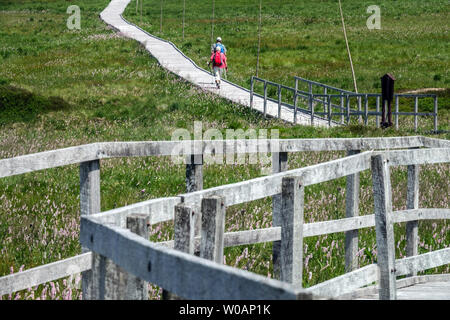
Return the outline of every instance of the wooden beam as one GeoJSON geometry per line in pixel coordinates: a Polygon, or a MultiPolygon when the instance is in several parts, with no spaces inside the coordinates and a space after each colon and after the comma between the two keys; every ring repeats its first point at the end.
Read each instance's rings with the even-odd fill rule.
{"type": "Polygon", "coordinates": [[[110,225],[103,225],[88,217],[82,217],[81,232],[81,243],[95,252],[111,259],[125,270],[142,279],[164,288],[180,296],[192,299],[215,299],[219,300],[234,299],[281,299],[285,300],[298,299],[311,299],[314,295],[302,289],[297,289],[290,284],[267,278],[253,273],[223,265],[191,255],[161,246],[146,240],[124,229],[110,225]]]}
{"type": "Polygon", "coordinates": [[[280,280],[291,283],[296,287],[302,287],[303,255],[303,222],[304,200],[304,188],[299,177],[283,177],[282,183],[281,231],[280,274],[280,280]]]}
{"type": "MultiPolygon", "coordinates": [[[[359,191],[360,187],[359,172],[351,175],[347,176],[346,181],[346,217],[350,218],[359,216],[359,191]]],[[[345,237],[345,269],[347,272],[352,271],[358,268],[358,259],[357,255],[358,249],[358,229],[354,229],[346,232],[345,237]]],[[[360,150],[352,150],[347,153],[348,157],[349,156],[360,153],[360,150]]]]}
{"type": "Polygon", "coordinates": [[[385,155],[376,155],[371,157],[373,187],[375,206],[376,240],[377,242],[377,261],[380,271],[380,285],[379,296],[380,300],[396,300],[396,290],[395,283],[396,279],[395,272],[395,252],[394,239],[393,224],[391,220],[392,205],[389,166],[385,155]]]}
{"type": "MultiPolygon", "coordinates": [[[[272,155],[272,172],[275,173],[283,172],[288,170],[288,152],[273,152],[272,155]]],[[[277,194],[272,197],[272,226],[277,227],[281,226],[281,208],[282,204],[281,198],[281,194],[277,194]]],[[[272,251],[273,273],[273,278],[280,279],[280,259],[281,241],[274,241],[272,245],[272,251]]]]}
{"type": "Polygon", "coordinates": [[[61,260],[26,270],[22,272],[0,277],[0,296],[18,291],[27,289],[48,282],[80,273],[91,269],[91,259],[92,253],[88,252],[77,256],[61,260]]]}

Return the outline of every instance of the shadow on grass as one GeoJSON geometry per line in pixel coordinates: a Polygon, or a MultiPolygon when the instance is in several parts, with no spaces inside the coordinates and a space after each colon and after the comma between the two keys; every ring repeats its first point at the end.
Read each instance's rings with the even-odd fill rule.
{"type": "Polygon", "coordinates": [[[47,112],[63,110],[67,110],[71,108],[70,104],[60,97],[45,97],[31,92],[27,90],[10,85],[4,79],[0,83],[0,126],[11,123],[20,122],[32,122],[38,119],[39,115],[47,112]]]}

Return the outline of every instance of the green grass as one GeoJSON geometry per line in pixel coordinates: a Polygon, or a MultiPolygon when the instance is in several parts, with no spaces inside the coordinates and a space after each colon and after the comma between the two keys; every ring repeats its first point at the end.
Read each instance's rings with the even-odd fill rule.
{"type": "MultiPolygon", "coordinates": [[[[135,42],[118,36],[98,19],[98,15],[107,4],[107,0],[78,1],[82,16],[81,31],[69,31],[66,27],[68,1],[19,1],[0,2],[0,159],[98,141],[170,140],[175,128],[185,128],[192,132],[194,121],[202,121],[204,130],[217,127],[224,135],[227,128],[279,129],[281,138],[362,137],[415,135],[410,124],[397,131],[355,125],[330,129],[286,124],[275,119],[263,119],[259,113],[235,105],[192,86],[160,68],[155,60],[135,42]]],[[[0,275],[9,274],[12,266],[16,272],[23,264],[25,269],[75,255],[82,252],[78,242],[79,228],[79,168],[74,165],[0,179],[0,275]]],[[[305,61],[299,64],[296,74],[346,88],[351,84],[346,64],[344,42],[337,43],[339,26],[335,10],[327,1],[298,4],[286,1],[282,6],[266,4],[264,22],[265,46],[262,62],[262,76],[277,81],[291,81],[291,75],[284,80],[283,61],[289,61],[289,52],[301,51],[305,61]],[[335,54],[343,67],[334,71],[327,67],[335,54]],[[293,12],[309,13],[298,20],[306,34],[299,31],[293,12]],[[293,49],[297,41],[289,40],[289,34],[306,38],[293,49]],[[276,57],[281,65],[270,64],[276,57]],[[315,47],[320,42],[323,50],[315,47]]],[[[102,211],[148,199],[184,193],[184,168],[171,162],[168,157],[147,157],[143,158],[103,160],[101,166],[102,211]]],[[[435,30],[426,55],[412,63],[408,60],[398,60],[395,67],[406,69],[396,88],[445,87],[448,79],[447,69],[434,56],[440,55],[448,64],[448,53],[441,13],[436,11],[446,9],[446,3],[437,1],[437,7],[419,3],[417,8],[404,2],[381,2],[406,7],[405,17],[397,10],[400,20],[410,16],[421,17],[406,34],[397,31],[405,46],[385,45],[393,51],[422,50],[414,43],[417,35],[435,30]]],[[[220,8],[225,2],[217,1],[217,14],[230,31],[221,33],[229,52],[232,80],[245,85],[254,71],[254,56],[248,57],[246,53],[256,38],[250,33],[257,24],[249,5],[242,1],[229,1],[228,17],[220,8]],[[233,38],[233,32],[242,36],[233,38]],[[243,7],[238,11],[232,6],[243,7]]],[[[311,257],[304,275],[304,285],[309,286],[343,273],[343,234],[304,239],[311,257]],[[334,239],[335,246],[329,259],[323,248],[331,248],[334,239]]],[[[306,222],[344,217],[344,178],[306,188],[306,222]]],[[[209,51],[210,24],[207,7],[194,0],[188,12],[186,35],[198,34],[198,41],[188,38],[191,46],[179,42],[179,28],[170,33],[170,18],[160,35],[173,41],[201,65],[209,51]],[[197,18],[193,20],[193,9],[199,9],[197,18]]],[[[421,207],[449,207],[449,165],[423,166],[421,173],[421,207]]],[[[271,226],[271,199],[265,199],[247,204],[230,207],[227,212],[227,231],[271,226]]],[[[270,258],[271,244],[226,249],[226,263],[265,275],[273,274],[270,258]]],[[[258,165],[205,165],[204,188],[245,180],[261,175],[258,165]]],[[[421,252],[448,246],[448,222],[420,223],[421,252]]],[[[295,168],[342,157],[342,152],[306,152],[289,156],[289,166],[295,168]]],[[[406,177],[404,168],[393,171],[394,208],[402,208],[405,204],[406,177]]],[[[361,231],[360,247],[365,249],[359,260],[363,266],[377,258],[373,251],[375,241],[373,228],[361,231]]],[[[361,178],[361,214],[372,213],[371,178],[367,171],[361,178]]],[[[143,26],[150,31],[159,28],[158,6],[146,1],[143,26]]],[[[358,62],[358,76],[365,72],[373,74],[358,82],[362,89],[370,90],[381,69],[358,62]]],[[[355,37],[354,22],[359,11],[355,2],[344,4],[350,37],[355,37]]],[[[448,89],[440,99],[440,129],[448,131],[448,89]]],[[[168,239],[174,235],[169,223],[152,227],[152,240],[168,239]]],[[[361,48],[364,58],[353,48],[354,59],[372,59],[383,65],[376,57],[387,52],[374,46],[369,56],[362,40],[361,48]]],[[[44,294],[49,299],[51,289],[48,283],[30,291],[21,292],[18,297],[30,299],[44,294]]],[[[68,298],[69,288],[61,279],[55,298],[68,298]]],[[[398,254],[404,254],[403,226],[397,231],[398,254]]],[[[133,21],[134,7],[130,5],[125,16],[133,21]]],[[[446,266],[429,272],[450,272],[446,266]]],[[[447,132],[432,137],[450,139],[447,132]]],[[[72,298],[77,298],[80,291],[74,290],[72,298]]],[[[359,13],[365,26],[365,12],[359,13]]],[[[417,134],[428,134],[426,127],[417,134]]],[[[165,12],[170,15],[170,6],[165,12]]]]}

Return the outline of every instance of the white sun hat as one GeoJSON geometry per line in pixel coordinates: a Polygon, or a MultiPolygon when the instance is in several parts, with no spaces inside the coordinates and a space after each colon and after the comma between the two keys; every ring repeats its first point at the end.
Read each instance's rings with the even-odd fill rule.
{"type": "Polygon", "coordinates": [[[217,37],[216,41],[221,42],[222,41],[221,37],[217,37]]]}

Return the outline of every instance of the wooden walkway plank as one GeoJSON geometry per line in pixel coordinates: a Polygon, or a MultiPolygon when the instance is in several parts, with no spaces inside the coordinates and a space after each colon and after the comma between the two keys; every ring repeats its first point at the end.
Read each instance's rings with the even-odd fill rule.
{"type": "MultiPolygon", "coordinates": [[[[131,0],[112,0],[99,16],[103,21],[117,30],[126,37],[136,40],[141,43],[150,54],[156,58],[162,67],[184,79],[198,86],[204,90],[214,93],[235,103],[250,107],[250,94],[249,90],[227,81],[222,81],[220,90],[215,87],[214,79],[211,73],[197,66],[192,60],[187,57],[170,42],[163,40],[149,34],[138,27],[126,21],[122,16],[125,9],[131,0]]],[[[282,106],[280,116],[282,120],[293,123],[294,119],[294,112],[292,108],[282,106]]],[[[278,104],[272,101],[267,101],[267,115],[270,117],[278,117],[278,104]]],[[[296,118],[298,124],[311,125],[311,116],[298,110],[296,118]]],[[[262,112],[264,103],[263,98],[255,96],[253,100],[253,109],[262,112]]],[[[328,126],[328,121],[315,116],[313,126],[328,126]]]]}

